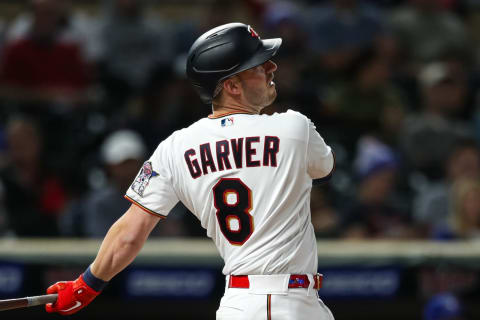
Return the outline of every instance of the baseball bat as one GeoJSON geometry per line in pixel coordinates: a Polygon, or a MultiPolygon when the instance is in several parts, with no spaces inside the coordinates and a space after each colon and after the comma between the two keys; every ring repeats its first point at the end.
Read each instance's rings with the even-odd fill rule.
{"type": "Polygon", "coordinates": [[[0,311],[3,311],[13,309],[29,307],[47,304],[48,303],[54,303],[57,299],[58,294],[48,294],[46,295],[34,296],[14,299],[0,300],[0,311]]]}

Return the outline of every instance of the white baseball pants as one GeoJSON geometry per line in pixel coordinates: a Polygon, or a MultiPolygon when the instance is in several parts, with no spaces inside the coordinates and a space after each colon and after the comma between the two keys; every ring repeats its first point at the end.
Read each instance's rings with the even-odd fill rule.
{"type": "Polygon", "coordinates": [[[249,276],[250,288],[229,288],[226,285],[226,290],[216,314],[216,320],[335,320],[329,309],[318,296],[318,292],[313,289],[313,281],[310,281],[311,284],[309,288],[288,288],[288,279],[289,275],[270,275],[266,276],[249,276]]]}

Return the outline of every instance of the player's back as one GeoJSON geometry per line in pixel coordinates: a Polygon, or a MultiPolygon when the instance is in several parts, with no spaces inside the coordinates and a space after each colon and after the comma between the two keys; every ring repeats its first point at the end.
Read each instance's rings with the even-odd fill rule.
{"type": "MultiPolygon", "coordinates": [[[[176,196],[197,216],[208,235],[212,238],[225,262],[224,274],[315,273],[317,268],[316,242],[310,218],[310,194],[312,178],[308,171],[309,143],[314,127],[306,117],[297,112],[289,111],[285,113],[269,115],[236,114],[214,119],[204,118],[185,129],[177,131],[159,146],[152,159],[160,157],[169,177],[176,196]]],[[[324,147],[318,156],[331,156],[330,148],[324,145],[323,139],[317,134],[324,147]]]]}

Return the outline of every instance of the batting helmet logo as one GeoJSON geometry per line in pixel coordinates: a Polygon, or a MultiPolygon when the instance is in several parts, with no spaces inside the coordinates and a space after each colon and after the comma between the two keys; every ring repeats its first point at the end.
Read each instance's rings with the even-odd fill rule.
{"type": "Polygon", "coordinates": [[[260,38],[257,32],[249,25],[248,26],[248,31],[250,32],[251,36],[256,38],[260,38]]]}

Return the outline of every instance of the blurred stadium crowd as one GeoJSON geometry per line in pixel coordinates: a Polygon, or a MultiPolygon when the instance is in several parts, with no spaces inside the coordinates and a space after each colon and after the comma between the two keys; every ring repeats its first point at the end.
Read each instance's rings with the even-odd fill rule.
{"type": "MultiPolygon", "coordinates": [[[[111,0],[85,1],[95,10],[86,10],[80,1],[54,0],[32,0],[19,2],[20,13],[2,18],[0,25],[0,237],[66,236],[71,237],[103,237],[109,227],[130,205],[122,197],[143,162],[168,134],[209,114],[210,108],[201,104],[184,74],[186,52],[197,36],[216,25],[239,20],[253,26],[262,37],[283,37],[283,45],[275,61],[279,66],[275,79],[279,98],[265,113],[281,112],[291,108],[307,115],[336,153],[336,170],[329,184],[315,184],[311,198],[312,218],[318,238],[435,239],[471,239],[480,237],[480,91],[480,1],[476,0],[360,0],[286,1],[280,0],[200,1],[206,10],[199,14],[186,9],[184,15],[170,16],[162,10],[165,1],[111,0]]],[[[153,236],[205,236],[196,219],[180,203],[166,223],[160,223],[153,236]]],[[[181,11],[187,1],[167,2],[181,11]]]]}

